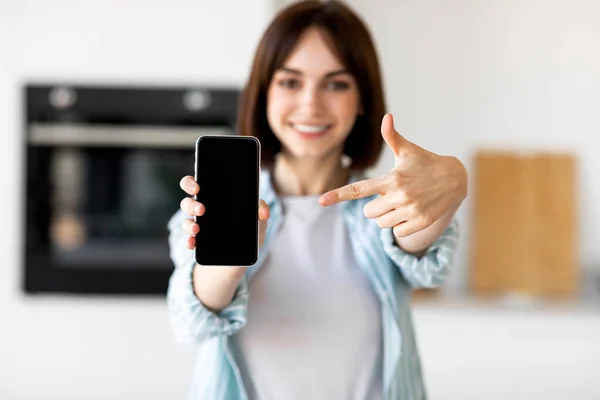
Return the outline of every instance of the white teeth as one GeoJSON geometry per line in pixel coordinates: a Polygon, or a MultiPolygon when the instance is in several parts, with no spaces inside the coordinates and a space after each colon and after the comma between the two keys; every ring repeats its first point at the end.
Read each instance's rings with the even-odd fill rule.
{"type": "Polygon", "coordinates": [[[327,129],[329,127],[326,125],[310,125],[296,124],[292,124],[293,128],[298,131],[304,133],[310,134],[319,133],[327,129]]]}

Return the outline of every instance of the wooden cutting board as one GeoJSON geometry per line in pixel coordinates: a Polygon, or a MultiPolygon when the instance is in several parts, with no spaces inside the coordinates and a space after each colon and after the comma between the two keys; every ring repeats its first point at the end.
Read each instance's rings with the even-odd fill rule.
{"type": "Polygon", "coordinates": [[[579,288],[578,249],[576,237],[577,222],[576,201],[576,162],[573,156],[566,154],[543,154],[523,155],[507,153],[481,152],[475,156],[473,187],[471,191],[473,200],[473,224],[471,248],[470,289],[477,294],[500,294],[513,293],[536,296],[568,296],[576,294],[579,288]]]}

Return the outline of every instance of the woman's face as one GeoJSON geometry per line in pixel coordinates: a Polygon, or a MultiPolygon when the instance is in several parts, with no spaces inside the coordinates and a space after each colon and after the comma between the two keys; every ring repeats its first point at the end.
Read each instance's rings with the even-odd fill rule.
{"type": "Polygon", "coordinates": [[[317,28],[309,28],[300,38],[295,48],[280,69],[276,71],[269,86],[267,96],[267,119],[272,130],[281,143],[284,149],[294,157],[321,159],[325,157],[341,154],[345,140],[353,126],[360,107],[360,94],[355,80],[329,49],[317,28]]]}

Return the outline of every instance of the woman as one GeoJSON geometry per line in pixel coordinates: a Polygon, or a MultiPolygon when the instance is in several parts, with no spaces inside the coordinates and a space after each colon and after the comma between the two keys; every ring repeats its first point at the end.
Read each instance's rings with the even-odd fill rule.
{"type": "MultiPolygon", "coordinates": [[[[204,215],[204,206],[188,196],[181,201],[181,208],[170,222],[170,242],[175,269],[169,284],[168,303],[174,333],[181,342],[200,345],[190,399],[424,399],[425,392],[409,307],[411,288],[436,287],[446,279],[458,236],[454,214],[467,194],[467,175],[458,159],[433,154],[406,140],[394,128],[392,116],[386,114],[377,55],[366,27],[350,9],[338,2],[305,1],[288,7],[277,15],[260,41],[239,110],[238,131],[261,139],[263,159],[259,208],[261,252],[258,262],[252,267],[196,267],[192,251],[199,228],[190,217],[204,215]],[[360,173],[377,162],[383,146],[389,147],[395,156],[395,166],[385,175],[365,180],[360,173]]],[[[190,175],[179,183],[190,196],[201,190],[190,175]]],[[[234,226],[231,247],[235,251],[234,226]]]]}

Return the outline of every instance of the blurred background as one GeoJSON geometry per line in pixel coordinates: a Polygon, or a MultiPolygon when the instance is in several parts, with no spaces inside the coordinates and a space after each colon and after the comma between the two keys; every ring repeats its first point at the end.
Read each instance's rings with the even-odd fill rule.
{"type": "MultiPolygon", "coordinates": [[[[230,134],[239,91],[244,83],[259,36],[278,8],[291,2],[282,0],[126,0],[0,0],[0,189],[0,399],[184,399],[193,372],[194,350],[173,343],[163,298],[170,269],[165,240],[167,219],[179,207],[179,177],[193,173],[193,139],[203,133],[230,134]]],[[[395,114],[396,127],[406,138],[434,152],[455,155],[468,167],[471,180],[469,197],[458,212],[463,237],[452,276],[443,290],[414,294],[414,317],[431,399],[600,399],[600,214],[600,3],[593,0],[420,1],[348,0],[370,26],[380,54],[389,110],[395,114]]],[[[374,175],[391,168],[392,155],[384,152],[374,175]]]]}

